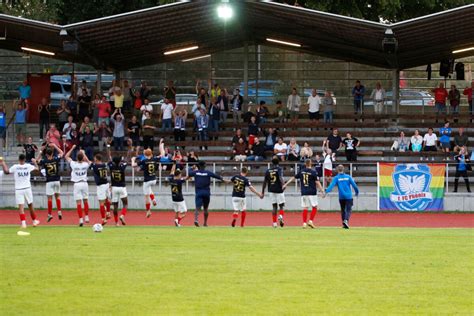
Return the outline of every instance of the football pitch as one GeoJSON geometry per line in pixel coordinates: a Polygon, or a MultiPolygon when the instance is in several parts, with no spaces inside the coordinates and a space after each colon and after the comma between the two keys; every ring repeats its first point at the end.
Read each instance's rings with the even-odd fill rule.
{"type": "Polygon", "coordinates": [[[313,230],[288,227],[277,229],[257,227],[236,228],[220,227],[205,228],[137,227],[106,227],[102,233],[93,233],[90,227],[41,227],[28,229],[30,236],[17,236],[18,226],[0,226],[0,271],[0,310],[2,315],[33,314],[132,314],[136,315],[185,314],[341,314],[392,314],[396,313],[449,314],[470,314],[474,312],[473,298],[474,288],[474,234],[472,229],[359,228],[344,230],[337,228],[318,228],[313,230]]]}

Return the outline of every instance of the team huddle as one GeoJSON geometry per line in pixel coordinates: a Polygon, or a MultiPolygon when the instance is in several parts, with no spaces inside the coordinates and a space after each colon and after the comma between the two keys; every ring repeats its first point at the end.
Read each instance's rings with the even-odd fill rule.
{"type": "MultiPolygon", "coordinates": [[[[318,191],[323,197],[338,185],[342,227],[348,229],[352,208],[352,187],[357,197],[359,190],[351,176],[344,174],[344,166],[337,166],[337,173],[328,188],[324,191],[316,171],[312,166],[312,161],[308,159],[295,176],[284,182],[282,169],[279,165],[279,159],[275,157],[270,168],[266,170],[261,193],[248,180],[248,169],[243,166],[240,173],[227,180],[205,168],[205,162],[201,161],[187,172],[186,177],[174,162],[166,180],[170,183],[172,204],[175,214],[174,223],[177,228],[188,211],[182,190],[182,184],[194,178],[195,194],[194,226],[200,227],[199,214],[203,212],[203,226],[208,226],[209,206],[211,199],[210,186],[213,178],[233,185],[232,198],[233,211],[231,226],[236,226],[239,215],[241,215],[240,226],[244,227],[247,213],[246,188],[263,200],[266,189],[272,205],[272,227],[284,227],[285,201],[285,189],[293,180],[300,180],[303,228],[315,228],[314,220],[318,210],[318,191]]],[[[126,170],[128,163],[119,156],[112,157],[108,150],[107,163],[101,154],[96,154],[92,163],[82,150],[77,151],[74,160],[71,156],[75,150],[75,145],[63,156],[70,166],[72,187],[80,227],[89,222],[89,198],[88,171],[92,170],[96,186],[102,225],[106,225],[111,218],[111,205],[115,226],[125,225],[128,206],[128,195],[126,187],[126,170]],[[119,214],[119,202],[123,206],[119,214]]],[[[25,155],[21,154],[18,163],[9,168],[3,160],[0,161],[5,174],[14,174],[15,184],[15,197],[19,210],[22,229],[26,227],[25,204],[29,209],[34,227],[40,223],[34,211],[30,177],[32,172],[41,170],[46,179],[46,193],[48,201],[48,209],[47,222],[52,221],[53,197],[55,198],[58,218],[61,221],[63,217],[61,209],[59,164],[64,153],[57,146],[53,145],[39,154],[38,158],[32,160],[32,164],[26,163],[25,155]]],[[[151,149],[145,149],[142,156],[131,158],[131,167],[143,173],[143,191],[147,219],[151,216],[151,205],[156,206],[157,202],[153,189],[157,181],[157,172],[160,167],[160,158],[164,151],[164,142],[160,140],[160,155],[155,156],[151,149]]]]}

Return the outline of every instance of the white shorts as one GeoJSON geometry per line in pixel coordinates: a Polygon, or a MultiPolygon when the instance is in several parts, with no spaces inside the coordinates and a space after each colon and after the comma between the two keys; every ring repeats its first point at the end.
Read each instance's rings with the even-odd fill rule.
{"type": "Polygon", "coordinates": [[[98,185],[97,188],[97,197],[99,201],[103,201],[110,197],[109,185],[108,183],[106,184],[98,185]]]}
{"type": "Polygon", "coordinates": [[[143,182],[143,191],[144,195],[149,195],[153,193],[152,188],[155,184],[156,186],[156,180],[150,180],[152,181],[143,182]]]}
{"type": "Polygon", "coordinates": [[[174,201],[173,200],[172,204],[175,212],[178,213],[186,213],[187,211],[187,207],[185,201],[176,202],[174,201]]]}
{"type": "Polygon", "coordinates": [[[317,195],[305,195],[301,196],[301,207],[305,208],[314,207],[318,206],[318,199],[317,195]]]}
{"type": "Polygon", "coordinates": [[[232,202],[234,211],[242,211],[247,209],[246,206],[246,198],[236,197],[232,197],[232,202]]]}
{"type": "Polygon", "coordinates": [[[273,205],[274,204],[284,204],[285,202],[285,198],[284,193],[277,193],[269,192],[269,197],[273,205]]]}
{"type": "Polygon", "coordinates": [[[46,194],[47,196],[51,196],[55,194],[59,194],[60,192],[60,181],[52,181],[50,182],[46,182],[46,194]]]}
{"type": "Polygon", "coordinates": [[[74,183],[73,190],[74,200],[76,201],[81,200],[88,199],[89,192],[88,187],[88,183],[86,182],[76,182],[78,183],[74,183]]]}
{"type": "Polygon", "coordinates": [[[15,195],[16,203],[17,205],[24,204],[22,205],[26,204],[28,205],[32,203],[33,203],[33,195],[31,189],[32,188],[26,188],[24,189],[16,189],[15,191],[15,195]]]}
{"type": "Polygon", "coordinates": [[[118,203],[120,199],[126,198],[128,196],[127,192],[126,187],[112,187],[112,199],[111,197],[112,203],[118,203]]]}

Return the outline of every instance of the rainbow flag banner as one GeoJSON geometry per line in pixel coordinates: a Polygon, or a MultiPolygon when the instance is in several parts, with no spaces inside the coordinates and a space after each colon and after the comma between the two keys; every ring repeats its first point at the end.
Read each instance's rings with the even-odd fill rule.
{"type": "Polygon", "coordinates": [[[444,210],[444,205],[443,201],[444,195],[445,173],[445,164],[414,164],[378,163],[378,209],[383,211],[388,210],[413,211],[440,211],[444,210]]]}

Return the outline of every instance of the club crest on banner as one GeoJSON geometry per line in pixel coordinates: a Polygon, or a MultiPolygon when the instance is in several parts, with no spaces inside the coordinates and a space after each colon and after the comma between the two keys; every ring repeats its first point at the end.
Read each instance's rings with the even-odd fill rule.
{"type": "Polygon", "coordinates": [[[392,175],[394,190],[390,195],[390,199],[397,208],[402,211],[422,211],[426,209],[429,204],[433,201],[433,197],[430,191],[430,185],[432,177],[429,166],[421,164],[402,164],[396,166],[392,175]]]}

